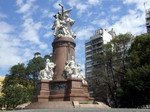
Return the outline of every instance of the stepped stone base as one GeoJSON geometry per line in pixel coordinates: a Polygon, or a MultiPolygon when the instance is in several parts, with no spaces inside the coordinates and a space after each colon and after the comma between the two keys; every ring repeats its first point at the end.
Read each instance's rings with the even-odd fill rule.
{"type": "Polygon", "coordinates": [[[70,78],[66,80],[55,80],[51,81],[43,80],[39,83],[38,90],[38,95],[34,97],[34,102],[33,102],[24,108],[27,109],[42,109],[59,108],[74,108],[74,106],[72,102],[77,101],[93,101],[93,98],[90,97],[88,91],[88,85],[86,84],[82,84],[82,79],[78,78],[70,78]]]}
{"type": "Polygon", "coordinates": [[[76,108],[94,108],[107,109],[111,109],[110,107],[101,102],[96,102],[96,104],[94,104],[91,102],[86,102],[85,105],[82,101],[82,103],[79,101],[51,101],[47,102],[35,102],[30,104],[30,103],[23,104],[16,107],[18,108],[15,109],[67,109],[71,108],[69,109],[73,108],[71,109],[76,108]]]}
{"type": "Polygon", "coordinates": [[[65,108],[74,108],[73,105],[71,101],[50,101],[48,102],[36,102],[32,103],[24,108],[27,109],[49,109],[62,108],[62,109],[65,108]]]}

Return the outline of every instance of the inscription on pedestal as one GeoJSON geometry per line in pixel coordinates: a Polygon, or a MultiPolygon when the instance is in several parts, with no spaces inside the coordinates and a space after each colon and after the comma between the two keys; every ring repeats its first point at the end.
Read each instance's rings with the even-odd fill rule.
{"type": "Polygon", "coordinates": [[[67,88],[67,84],[65,83],[59,82],[55,83],[57,82],[53,83],[50,85],[50,90],[52,93],[57,92],[55,93],[60,92],[65,93],[67,88]]]}

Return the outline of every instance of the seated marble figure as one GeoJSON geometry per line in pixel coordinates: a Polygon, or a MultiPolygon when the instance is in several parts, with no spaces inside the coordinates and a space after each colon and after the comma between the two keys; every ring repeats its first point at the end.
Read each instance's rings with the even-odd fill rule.
{"type": "Polygon", "coordinates": [[[44,69],[40,71],[39,75],[39,79],[42,79],[40,80],[44,79],[48,80],[52,80],[54,74],[53,69],[56,65],[55,63],[54,65],[54,63],[49,60],[51,59],[46,59],[45,68],[44,69]]]}
{"type": "Polygon", "coordinates": [[[72,56],[71,61],[70,59],[67,63],[66,61],[65,72],[65,74],[67,78],[78,78],[82,79],[82,83],[85,84],[87,84],[87,80],[86,82],[84,75],[83,77],[83,74],[81,74],[81,70],[82,71],[79,64],[76,64],[74,60],[74,56],[72,56]]]}

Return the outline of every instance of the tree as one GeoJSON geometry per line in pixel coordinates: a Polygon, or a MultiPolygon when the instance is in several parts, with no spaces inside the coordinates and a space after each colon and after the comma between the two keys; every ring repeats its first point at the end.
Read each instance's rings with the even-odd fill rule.
{"type": "Polygon", "coordinates": [[[5,104],[6,106],[7,104],[7,109],[10,108],[14,108],[19,104],[24,103],[30,101],[31,101],[33,89],[33,84],[31,80],[26,77],[26,69],[24,65],[25,64],[20,64],[12,66],[10,70],[10,74],[8,75],[6,75],[5,80],[4,78],[2,89],[2,93],[4,94],[5,104]]]}
{"type": "Polygon", "coordinates": [[[38,77],[40,70],[44,69],[45,65],[45,61],[44,58],[40,57],[34,57],[34,58],[30,60],[27,66],[26,71],[27,76],[28,74],[29,79],[33,80],[34,86],[35,87],[36,87],[38,79],[38,77]]]}
{"type": "Polygon", "coordinates": [[[126,95],[127,97],[125,98],[128,98],[129,103],[126,105],[129,107],[141,107],[145,105],[150,104],[150,65],[143,65],[145,66],[135,68],[135,69],[130,68],[129,70],[128,68],[127,77],[127,82],[126,86],[127,84],[126,95]]]}
{"type": "MultiPolygon", "coordinates": [[[[103,53],[96,53],[94,56],[94,60],[98,61],[100,63],[98,67],[95,68],[99,71],[95,76],[95,69],[93,72],[93,79],[99,78],[97,80],[100,81],[96,84],[102,85],[107,90],[105,96],[106,99],[104,100],[106,101],[113,107],[120,107],[119,102],[118,95],[119,97],[122,93],[123,92],[121,86],[122,84],[125,80],[125,76],[127,69],[127,54],[129,47],[131,44],[133,37],[134,36],[128,33],[126,34],[121,34],[112,39],[111,42],[107,43],[108,44],[103,45],[103,53]]],[[[97,87],[99,88],[95,88],[95,89],[100,90],[102,89],[102,86],[97,87]]],[[[91,84],[93,83],[94,84],[95,82],[95,80],[93,80],[91,84]]],[[[95,92],[96,95],[99,91],[95,92]]],[[[92,85],[94,86],[96,85],[92,85]]],[[[101,100],[100,98],[99,100],[101,100]]]]}
{"type": "Polygon", "coordinates": [[[137,36],[132,44],[130,49],[129,50],[129,54],[128,58],[129,62],[129,67],[127,70],[126,76],[126,80],[122,86],[124,92],[123,93],[120,97],[120,102],[123,108],[124,107],[141,107],[145,105],[150,104],[150,60],[149,62],[150,56],[150,35],[140,35],[142,36],[137,36]],[[127,100],[129,102],[124,102],[127,100]]]}
{"type": "MultiPolygon", "coordinates": [[[[32,100],[33,95],[35,95],[37,91],[36,90],[37,85],[38,81],[38,77],[40,70],[44,69],[45,65],[45,59],[41,57],[39,52],[35,53],[35,54],[33,59],[29,60],[29,62],[25,68],[25,65],[23,63],[12,66],[9,72],[10,72],[7,76],[6,74],[5,80],[3,82],[2,92],[4,93],[3,98],[0,98],[0,102],[4,97],[5,103],[6,106],[7,104],[7,109],[10,108],[14,108],[19,104],[21,104],[32,100]]],[[[47,54],[45,57],[46,58],[50,58],[47,54]]],[[[1,102],[0,104],[1,106],[1,102]]]]}
{"type": "Polygon", "coordinates": [[[150,57],[150,35],[141,35],[143,36],[138,36],[136,37],[134,42],[131,47],[129,51],[129,61],[132,68],[140,67],[146,64],[150,65],[148,64],[150,64],[150,59],[149,61],[150,57]]]}
{"type": "Polygon", "coordinates": [[[98,69],[94,69],[93,72],[92,76],[93,75],[89,80],[91,81],[89,81],[89,85],[91,85],[90,89],[92,90],[94,94],[93,93],[93,97],[95,98],[95,100],[104,102],[108,104],[107,100],[108,94],[108,88],[105,86],[107,86],[106,83],[107,78],[105,77],[103,71],[99,71],[98,69]]]}
{"type": "Polygon", "coordinates": [[[15,108],[17,105],[27,102],[31,100],[31,94],[29,94],[28,88],[24,86],[19,84],[14,84],[16,85],[11,85],[7,86],[7,87],[3,92],[5,93],[4,98],[5,96],[5,104],[7,105],[7,109],[11,108],[15,108]]]}

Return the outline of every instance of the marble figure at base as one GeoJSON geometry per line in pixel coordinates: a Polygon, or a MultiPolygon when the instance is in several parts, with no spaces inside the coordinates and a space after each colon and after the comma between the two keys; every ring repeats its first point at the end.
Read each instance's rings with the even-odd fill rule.
{"type": "Polygon", "coordinates": [[[44,69],[40,71],[39,76],[40,81],[41,80],[45,79],[48,80],[52,80],[54,74],[53,70],[56,65],[48,59],[46,59],[45,69],[44,67],[44,69]]]}
{"type": "Polygon", "coordinates": [[[65,72],[65,76],[68,78],[78,78],[82,79],[82,83],[85,84],[87,84],[87,80],[86,82],[84,75],[83,77],[83,74],[81,74],[81,70],[82,71],[79,64],[76,64],[74,60],[74,56],[72,56],[71,61],[70,59],[67,63],[66,61],[65,72]]]}

